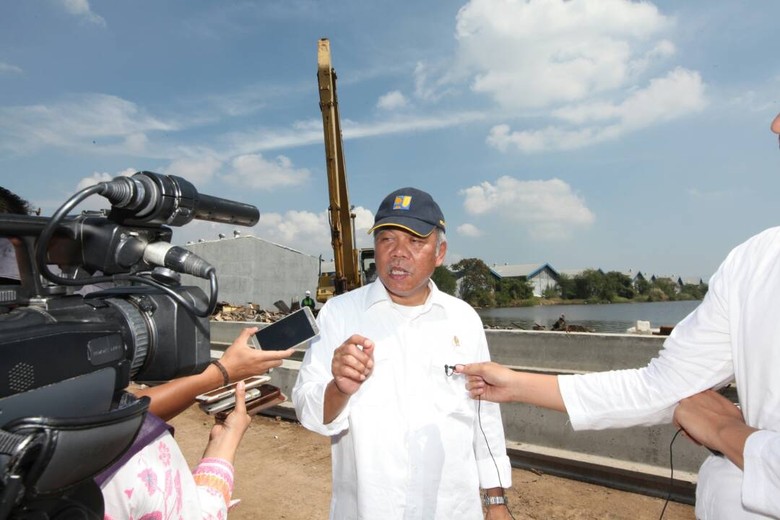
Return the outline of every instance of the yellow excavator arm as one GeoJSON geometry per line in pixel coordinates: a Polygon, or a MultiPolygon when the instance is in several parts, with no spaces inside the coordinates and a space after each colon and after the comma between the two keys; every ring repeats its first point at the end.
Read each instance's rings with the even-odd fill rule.
{"type": "Polygon", "coordinates": [[[332,66],[329,40],[324,38],[318,41],[318,78],[320,109],[322,114],[327,175],[328,179],[329,203],[328,211],[335,268],[333,275],[321,273],[317,294],[318,301],[324,301],[334,294],[340,294],[363,285],[362,267],[359,263],[354,234],[354,216],[349,201],[336,85],[337,76],[332,66]]]}

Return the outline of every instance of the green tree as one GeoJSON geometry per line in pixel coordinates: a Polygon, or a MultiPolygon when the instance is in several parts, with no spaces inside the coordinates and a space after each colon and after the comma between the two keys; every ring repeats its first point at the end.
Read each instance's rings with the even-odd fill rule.
{"type": "Polygon", "coordinates": [[[576,285],[575,281],[571,276],[564,274],[560,274],[558,282],[560,297],[564,299],[572,299],[576,298],[576,285]]]}
{"type": "Polygon", "coordinates": [[[561,291],[559,285],[551,285],[544,289],[542,293],[542,297],[548,299],[557,298],[561,296],[561,291]]]}
{"type": "Polygon", "coordinates": [[[684,284],[679,293],[678,298],[679,299],[698,300],[702,300],[706,294],[708,288],[707,284],[701,283],[703,284],[684,284]]]}
{"type": "Polygon", "coordinates": [[[677,299],[678,287],[676,283],[670,278],[656,278],[653,283],[653,288],[661,290],[666,296],[668,300],[673,300],[677,299]]]}
{"type": "Polygon", "coordinates": [[[460,297],[469,304],[476,307],[489,307],[495,305],[494,287],[492,278],[489,268],[481,259],[472,258],[462,260],[451,266],[454,273],[456,273],[460,279],[460,297]]]}
{"type": "Polygon", "coordinates": [[[446,267],[442,265],[437,267],[436,268],[431,278],[438,288],[440,290],[451,295],[455,295],[456,287],[456,279],[454,274],[446,267]]]}
{"type": "Polygon", "coordinates": [[[667,294],[661,289],[657,287],[652,287],[648,293],[648,301],[656,302],[657,301],[667,301],[669,298],[667,294]]]}
{"type": "Polygon", "coordinates": [[[651,284],[646,278],[641,278],[636,281],[635,285],[636,293],[642,295],[647,296],[651,288],[651,284]]]}
{"type": "Polygon", "coordinates": [[[600,300],[603,293],[604,279],[604,274],[599,271],[592,269],[587,269],[574,277],[575,293],[575,298],[590,300],[600,300]]]}
{"type": "Polygon", "coordinates": [[[495,298],[496,304],[506,306],[524,300],[530,299],[533,295],[533,289],[526,278],[502,278],[496,285],[495,298]]]}
{"type": "Polygon", "coordinates": [[[613,302],[615,296],[627,299],[631,299],[634,297],[635,293],[632,283],[631,278],[623,273],[616,271],[611,271],[605,274],[606,283],[610,295],[608,299],[613,302]]]}

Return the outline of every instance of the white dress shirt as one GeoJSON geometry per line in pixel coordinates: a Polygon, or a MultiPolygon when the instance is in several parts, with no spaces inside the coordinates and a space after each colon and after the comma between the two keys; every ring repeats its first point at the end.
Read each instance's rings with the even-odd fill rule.
{"type": "Polygon", "coordinates": [[[489,360],[489,353],[482,323],[475,311],[464,302],[441,292],[430,282],[431,293],[424,306],[404,307],[392,302],[380,280],[369,285],[329,300],[317,315],[321,333],[305,355],[292,396],[299,420],[306,428],[331,437],[333,474],[330,518],[336,520],[429,519],[452,520],[483,519],[479,488],[511,487],[511,473],[498,404],[470,400],[465,387],[465,376],[445,374],[445,366],[489,360]],[[375,345],[373,372],[352,397],[341,414],[329,424],[323,424],[323,398],[326,385],[332,380],[331,365],[333,351],[354,333],[372,339],[375,345]]]}
{"type": "Polygon", "coordinates": [[[753,237],[733,250],[710,280],[709,291],[700,306],[675,327],[658,356],[646,368],[571,376],[559,376],[559,385],[574,429],[598,429],[670,422],[676,405],[681,399],[707,389],[720,387],[735,379],[742,413],[747,424],[762,431],[751,434],[744,449],[744,472],[722,456],[710,456],[700,468],[697,489],[696,514],[699,519],[739,519],[780,518],[780,228],[772,228],[753,237]]]}

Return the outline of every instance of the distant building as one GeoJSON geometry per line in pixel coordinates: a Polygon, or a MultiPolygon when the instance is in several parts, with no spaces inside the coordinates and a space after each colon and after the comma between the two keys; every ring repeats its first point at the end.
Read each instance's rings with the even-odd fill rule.
{"type": "Polygon", "coordinates": [[[531,284],[534,296],[541,297],[547,289],[554,288],[558,285],[559,273],[548,264],[544,264],[535,264],[495,265],[490,267],[491,274],[498,280],[512,278],[525,279],[531,284]]]}
{"type": "Polygon", "coordinates": [[[601,274],[605,274],[603,270],[599,268],[581,268],[579,269],[570,269],[556,270],[561,275],[565,275],[570,278],[574,278],[578,276],[582,276],[586,271],[594,271],[601,274]]]}
{"type": "MultiPolygon", "coordinates": [[[[219,301],[237,305],[254,303],[265,309],[272,310],[276,309],[274,303],[281,300],[287,305],[300,301],[306,290],[316,291],[319,269],[319,259],[290,248],[249,235],[243,236],[238,234],[231,238],[222,238],[217,240],[188,244],[187,248],[208,262],[216,268],[219,285],[219,301]]],[[[183,283],[201,287],[208,295],[208,281],[187,276],[183,283]]]]}
{"type": "Polygon", "coordinates": [[[640,282],[647,281],[647,279],[641,271],[629,268],[628,270],[620,271],[620,273],[628,277],[631,281],[633,288],[637,289],[640,282]]]}
{"type": "Polygon", "coordinates": [[[630,268],[629,269],[621,271],[620,272],[628,277],[635,283],[641,280],[647,280],[643,273],[639,270],[634,269],[630,268]]]}
{"type": "Polygon", "coordinates": [[[677,283],[681,288],[685,285],[692,285],[699,286],[705,284],[701,277],[677,277],[677,283]]]}

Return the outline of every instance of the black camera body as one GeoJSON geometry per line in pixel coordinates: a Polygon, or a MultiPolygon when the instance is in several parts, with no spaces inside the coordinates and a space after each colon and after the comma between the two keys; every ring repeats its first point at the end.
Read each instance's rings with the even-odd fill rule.
{"type": "MultiPolygon", "coordinates": [[[[153,384],[182,376],[199,373],[210,361],[210,339],[208,318],[191,316],[166,294],[144,287],[128,287],[91,293],[85,296],[69,295],[50,297],[45,306],[23,306],[0,316],[0,427],[13,420],[30,414],[63,417],[76,417],[98,412],[113,392],[126,388],[131,381],[153,384]],[[77,398],[50,388],[52,395],[45,398],[38,397],[46,388],[68,379],[79,378],[106,368],[114,370],[110,390],[79,391],[77,398]]],[[[205,294],[198,287],[176,287],[176,291],[194,303],[205,302],[205,294]]]]}
{"type": "MultiPolygon", "coordinates": [[[[86,188],[72,197],[50,218],[22,215],[0,215],[0,239],[12,244],[19,273],[19,282],[5,278],[0,281],[0,436],[32,433],[46,438],[51,463],[79,464],[78,458],[55,455],[56,437],[35,428],[41,425],[77,424],[82,438],[89,439],[90,424],[117,423],[106,418],[115,411],[129,382],[155,383],[201,372],[210,361],[209,317],[216,306],[217,286],[215,269],[183,248],[169,245],[172,233],[168,225],[181,226],[196,218],[241,225],[254,225],[260,216],[256,207],[200,194],[183,178],[143,172],[86,188]],[[103,195],[111,204],[111,212],[92,212],[69,218],[66,214],[83,199],[94,194],[103,195]],[[210,298],[199,288],[179,285],[180,271],[210,279],[210,298]]],[[[38,503],[54,504],[75,485],[94,476],[95,469],[110,465],[124,449],[104,455],[107,460],[94,460],[81,471],[65,471],[60,468],[48,468],[41,460],[42,448],[23,465],[23,455],[10,450],[0,451],[0,518],[22,518],[38,503]]],[[[130,444],[135,433],[122,432],[116,445],[130,444]]],[[[66,451],[75,451],[81,437],[72,434],[72,440],[66,451]]]]}

